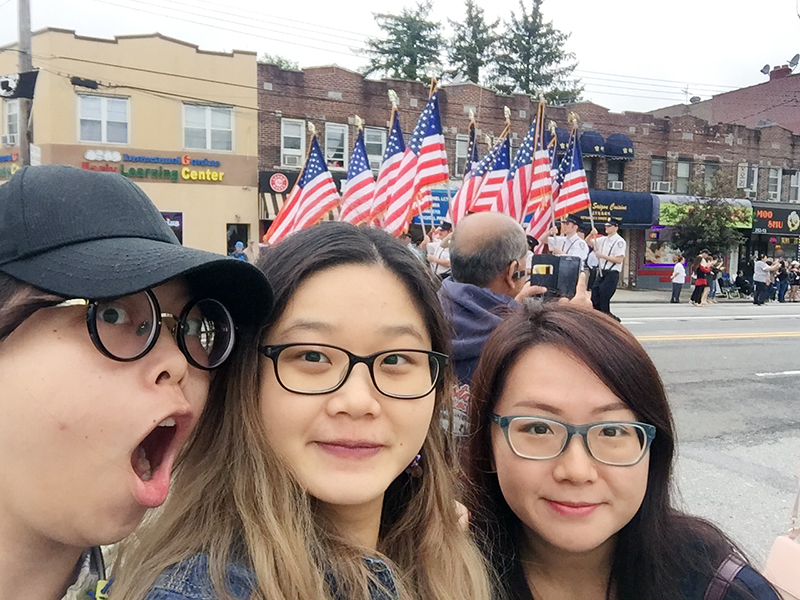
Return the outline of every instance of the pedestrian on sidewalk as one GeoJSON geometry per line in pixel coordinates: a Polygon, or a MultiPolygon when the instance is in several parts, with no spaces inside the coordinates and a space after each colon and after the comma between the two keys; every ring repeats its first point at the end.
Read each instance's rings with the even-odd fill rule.
{"type": "Polygon", "coordinates": [[[673,272],[670,278],[672,285],[672,296],[669,303],[679,303],[681,291],[686,278],[686,271],[683,263],[685,258],[679,253],[678,253],[673,256],[674,264],[673,272]]]}
{"type": "Polygon", "coordinates": [[[708,275],[710,271],[710,267],[707,261],[707,251],[703,250],[692,262],[691,271],[695,279],[695,286],[691,298],[691,304],[694,306],[701,306],[703,301],[705,290],[708,284],[708,275]]]}
{"type": "Polygon", "coordinates": [[[754,272],[753,277],[755,288],[753,296],[753,303],[756,305],[763,305],[767,299],[769,282],[771,274],[779,269],[779,263],[771,264],[767,264],[767,258],[765,254],[761,254],[759,258],[754,265],[754,272]]]}

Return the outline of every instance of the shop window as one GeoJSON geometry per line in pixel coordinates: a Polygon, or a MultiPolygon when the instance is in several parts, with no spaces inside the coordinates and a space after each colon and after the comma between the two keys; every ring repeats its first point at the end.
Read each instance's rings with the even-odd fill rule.
{"type": "Polygon", "coordinates": [[[677,164],[676,177],[676,194],[689,194],[689,187],[691,168],[691,162],[679,160],[677,164]]]}
{"type": "Polygon", "coordinates": [[[623,189],[624,173],[624,161],[620,160],[608,160],[608,183],[607,185],[608,189],[619,190],[623,189]]]}
{"type": "Polygon", "coordinates": [[[466,163],[468,155],[469,143],[469,136],[465,134],[459,134],[456,136],[455,167],[454,177],[463,177],[466,170],[466,163]]]}
{"type": "Polygon", "coordinates": [[[789,202],[798,202],[800,199],[800,172],[796,172],[792,173],[790,177],[789,196],[789,202]]]}
{"type": "Polygon", "coordinates": [[[342,124],[326,123],[325,128],[325,155],[327,164],[329,168],[338,169],[343,169],[347,167],[347,126],[342,124]]]}
{"type": "Polygon", "coordinates": [[[227,254],[230,255],[234,252],[236,243],[241,242],[245,248],[246,248],[250,239],[249,234],[249,224],[236,223],[232,224],[226,224],[227,250],[227,254]]]}
{"type": "Polygon", "coordinates": [[[188,149],[196,149],[226,151],[232,151],[233,126],[233,111],[232,107],[184,104],[184,147],[188,149]]]}
{"type": "Polygon", "coordinates": [[[5,101],[5,130],[4,145],[11,146],[15,146],[19,144],[19,101],[16,99],[5,101]]]}
{"type": "Polygon", "coordinates": [[[780,201],[781,189],[782,168],[770,168],[768,174],[768,199],[774,201],[780,201]]]}
{"type": "Polygon", "coordinates": [[[746,163],[742,163],[738,166],[737,177],[737,188],[745,190],[745,196],[749,198],[755,198],[757,193],[758,185],[758,165],[751,165],[746,163]]]}
{"type": "Polygon", "coordinates": [[[128,144],[129,116],[129,99],[125,98],[90,95],[79,95],[79,142],[95,142],[113,144],[128,144]]]}
{"type": "Polygon", "coordinates": [[[721,167],[719,163],[707,162],[706,161],[704,171],[704,186],[706,194],[711,194],[719,172],[721,167]]]}
{"type": "Polygon", "coordinates": [[[305,121],[293,119],[281,119],[281,165],[285,167],[301,167],[305,157],[305,121]]]}
{"type": "Polygon", "coordinates": [[[386,145],[387,133],[385,129],[375,128],[365,128],[364,133],[364,140],[370,167],[375,172],[379,171],[386,145]]]}

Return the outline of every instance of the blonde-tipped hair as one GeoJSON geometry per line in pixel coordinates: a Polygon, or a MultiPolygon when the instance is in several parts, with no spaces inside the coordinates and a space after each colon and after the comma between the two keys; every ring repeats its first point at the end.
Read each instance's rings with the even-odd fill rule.
{"type": "MultiPolygon", "coordinates": [[[[455,461],[438,416],[449,411],[450,382],[437,388],[434,413],[423,447],[423,472],[419,480],[401,472],[385,494],[377,553],[349,544],[316,509],[315,500],[300,486],[292,471],[269,444],[260,411],[259,384],[261,370],[268,367],[257,354],[258,336],[251,332],[241,338],[229,363],[214,378],[207,407],[173,475],[173,489],[162,511],[146,521],[124,545],[115,574],[113,600],[141,600],[164,570],[199,552],[208,555],[210,577],[219,599],[231,599],[225,585],[227,565],[236,561],[254,571],[256,579],[252,600],[301,600],[333,598],[325,576],[334,578],[338,590],[351,600],[369,600],[369,585],[381,587],[363,560],[368,554],[384,561],[391,568],[400,600],[490,600],[491,594],[487,564],[458,520],[455,461]]],[[[336,234],[323,248],[343,242],[351,262],[357,262],[357,246],[365,240],[374,246],[370,262],[391,267],[397,251],[406,252],[393,240],[383,241],[381,232],[364,232],[339,225],[316,228],[336,234]]],[[[440,325],[437,309],[424,308],[426,290],[422,297],[412,294],[420,309],[440,325]]],[[[278,315],[293,291],[277,290],[278,315]]],[[[298,244],[308,243],[306,231],[287,238],[298,244]]],[[[443,335],[443,327],[432,335],[435,347],[443,335]]],[[[275,260],[276,248],[261,259],[275,260]]]]}

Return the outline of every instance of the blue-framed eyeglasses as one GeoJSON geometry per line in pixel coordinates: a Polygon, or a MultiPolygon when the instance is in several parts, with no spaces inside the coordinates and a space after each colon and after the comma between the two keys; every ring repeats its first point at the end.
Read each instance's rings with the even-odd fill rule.
{"type": "Polygon", "coordinates": [[[656,427],[645,423],[617,421],[609,421],[579,425],[575,425],[548,418],[533,416],[501,416],[492,413],[492,421],[500,426],[511,450],[521,458],[533,460],[546,460],[558,457],[566,450],[571,439],[575,435],[582,437],[586,451],[594,459],[604,464],[616,466],[631,466],[640,462],[647,452],[656,434],[656,427]]]}
{"type": "Polygon", "coordinates": [[[278,345],[260,345],[259,350],[263,355],[272,360],[277,381],[286,390],[294,393],[312,395],[330,393],[342,387],[356,364],[363,363],[368,367],[372,382],[376,389],[384,395],[395,399],[419,399],[431,393],[442,379],[448,359],[447,355],[434,351],[414,349],[393,349],[381,351],[367,356],[359,356],[343,348],[327,344],[307,343],[291,343],[278,345]]]}

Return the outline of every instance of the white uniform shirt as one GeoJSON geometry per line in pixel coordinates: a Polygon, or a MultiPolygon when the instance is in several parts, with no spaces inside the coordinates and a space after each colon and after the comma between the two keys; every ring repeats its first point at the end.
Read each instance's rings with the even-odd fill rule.
{"type": "Polygon", "coordinates": [[[548,245],[552,248],[558,248],[562,254],[577,257],[582,260],[582,266],[585,266],[585,262],[589,253],[589,248],[585,241],[579,237],[577,233],[570,236],[551,236],[548,240],[548,245]]]}
{"type": "MultiPolygon", "coordinates": [[[[426,249],[428,255],[444,260],[449,260],[449,248],[443,248],[440,241],[433,241],[428,243],[426,249]]],[[[435,275],[440,275],[449,271],[449,267],[442,266],[433,262],[429,262],[429,265],[432,271],[435,275]]]]}
{"type": "MultiPolygon", "coordinates": [[[[626,254],[626,241],[617,233],[612,236],[604,236],[596,239],[594,243],[595,251],[610,256],[615,257],[620,256],[624,257],[626,254]]],[[[599,259],[599,266],[601,270],[611,270],[621,272],[623,266],[622,262],[616,264],[610,261],[599,259]]]]}
{"type": "Polygon", "coordinates": [[[681,284],[685,283],[686,276],[686,272],[683,263],[675,263],[671,279],[672,283],[681,284]]]}

